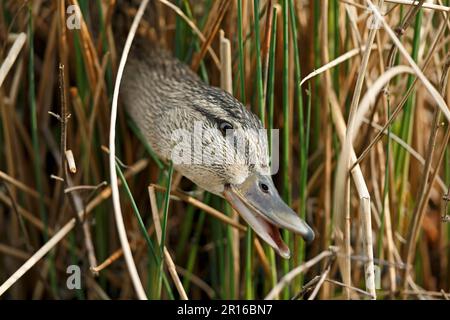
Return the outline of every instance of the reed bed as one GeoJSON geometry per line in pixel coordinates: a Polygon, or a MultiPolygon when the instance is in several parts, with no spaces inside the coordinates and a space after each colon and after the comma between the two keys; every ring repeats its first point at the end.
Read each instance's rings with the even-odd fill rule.
{"type": "Polygon", "coordinates": [[[449,136],[450,0],[432,2],[397,0],[215,0],[151,0],[145,10],[140,1],[100,0],[11,1],[0,1],[0,295],[2,299],[429,299],[450,299],[450,159],[449,136]],[[119,101],[115,110],[122,52],[132,21],[140,11],[143,15],[135,34],[156,42],[194,69],[206,83],[228,90],[261,118],[267,129],[279,129],[280,149],[271,146],[271,152],[280,154],[280,166],[274,180],[285,201],[313,226],[317,238],[308,246],[299,237],[284,231],[283,237],[291,249],[292,259],[284,260],[255,235],[223,199],[203,191],[157,158],[119,101]],[[80,267],[80,287],[71,287],[71,265],[80,267]],[[119,237],[115,223],[124,221],[119,237]]]}

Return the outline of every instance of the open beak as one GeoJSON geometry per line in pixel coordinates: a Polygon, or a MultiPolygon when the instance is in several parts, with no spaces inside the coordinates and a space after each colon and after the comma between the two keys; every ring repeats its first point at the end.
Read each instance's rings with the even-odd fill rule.
{"type": "Polygon", "coordinates": [[[315,236],[313,230],[282,200],[277,191],[270,176],[265,176],[255,173],[247,178],[241,185],[227,185],[223,193],[224,197],[262,239],[266,242],[281,256],[286,259],[290,258],[290,251],[287,245],[283,242],[278,228],[283,228],[301,235],[306,242],[311,242],[315,236]]]}

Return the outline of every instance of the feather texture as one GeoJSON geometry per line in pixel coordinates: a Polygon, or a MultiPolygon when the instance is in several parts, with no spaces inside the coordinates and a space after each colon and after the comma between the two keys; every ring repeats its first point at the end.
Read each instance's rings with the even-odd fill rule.
{"type": "Polygon", "coordinates": [[[199,186],[215,194],[221,194],[225,184],[241,184],[251,172],[268,170],[268,155],[267,136],[259,119],[233,96],[219,88],[207,85],[186,65],[173,57],[167,51],[138,39],[135,44],[125,70],[121,91],[121,97],[129,114],[136,123],[155,152],[164,160],[172,160],[176,169],[199,186]],[[230,124],[234,130],[225,134],[219,130],[222,123],[230,124]]]}

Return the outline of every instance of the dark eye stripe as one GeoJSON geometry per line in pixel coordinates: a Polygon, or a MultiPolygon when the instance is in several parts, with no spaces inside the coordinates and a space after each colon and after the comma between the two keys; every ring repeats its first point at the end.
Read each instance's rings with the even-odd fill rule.
{"type": "Polygon", "coordinates": [[[198,112],[204,116],[210,121],[213,123],[215,123],[219,124],[225,121],[220,118],[219,118],[215,115],[204,108],[200,106],[194,106],[194,109],[198,112]]]}

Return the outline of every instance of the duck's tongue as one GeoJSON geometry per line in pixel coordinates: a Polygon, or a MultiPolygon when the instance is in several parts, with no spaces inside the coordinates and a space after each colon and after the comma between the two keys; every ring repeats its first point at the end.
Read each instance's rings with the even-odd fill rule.
{"type": "Polygon", "coordinates": [[[224,195],[227,200],[232,206],[243,218],[261,238],[273,248],[281,256],[286,259],[290,258],[290,251],[286,244],[283,241],[280,235],[279,229],[265,220],[257,213],[246,206],[237,195],[229,190],[224,191],[224,195]]]}
{"type": "Polygon", "coordinates": [[[275,188],[270,177],[264,176],[256,175],[250,177],[242,184],[238,186],[230,185],[226,187],[223,193],[224,197],[262,239],[270,245],[281,256],[286,259],[290,257],[290,253],[289,249],[282,239],[278,228],[284,228],[301,235],[305,241],[309,242],[314,239],[314,233],[310,227],[302,220],[298,216],[294,211],[283,202],[275,188]],[[265,184],[268,188],[269,192],[262,192],[260,188],[261,183],[265,184]]]}

